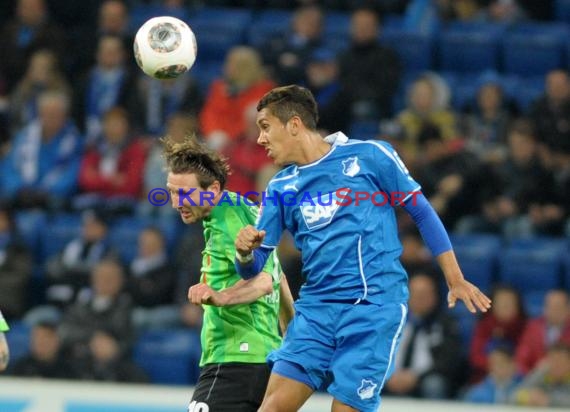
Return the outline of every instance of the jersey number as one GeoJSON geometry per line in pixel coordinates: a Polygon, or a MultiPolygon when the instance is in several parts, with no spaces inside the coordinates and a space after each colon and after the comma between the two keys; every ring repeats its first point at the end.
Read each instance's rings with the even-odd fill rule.
{"type": "Polygon", "coordinates": [[[209,412],[209,407],[206,403],[194,401],[192,401],[189,406],[188,408],[188,412],[209,412]]]}

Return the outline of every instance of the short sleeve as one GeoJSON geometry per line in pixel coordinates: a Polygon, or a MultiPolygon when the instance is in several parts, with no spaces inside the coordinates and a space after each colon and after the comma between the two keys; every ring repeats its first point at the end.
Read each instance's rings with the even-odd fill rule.
{"type": "Polygon", "coordinates": [[[405,202],[415,193],[421,192],[421,185],[413,179],[405,165],[393,147],[389,144],[385,142],[370,142],[373,146],[373,154],[377,168],[376,174],[380,188],[388,194],[391,200],[405,202]]]}
{"type": "Polygon", "coordinates": [[[284,221],[284,217],[283,202],[279,201],[278,192],[273,189],[271,183],[270,183],[266,191],[263,195],[256,225],[257,230],[264,230],[266,233],[264,241],[261,246],[262,247],[273,249],[278,246],[281,236],[285,226],[284,221]]]}

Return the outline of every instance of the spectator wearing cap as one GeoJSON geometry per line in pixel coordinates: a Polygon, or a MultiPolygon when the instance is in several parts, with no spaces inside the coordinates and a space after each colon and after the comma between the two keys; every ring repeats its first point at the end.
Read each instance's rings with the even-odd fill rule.
{"type": "Polygon", "coordinates": [[[306,68],[307,87],[314,95],[319,108],[319,117],[318,128],[322,130],[326,135],[341,130],[347,130],[351,119],[350,112],[350,95],[340,82],[338,61],[335,52],[326,48],[319,48],[312,53],[306,68]]]}

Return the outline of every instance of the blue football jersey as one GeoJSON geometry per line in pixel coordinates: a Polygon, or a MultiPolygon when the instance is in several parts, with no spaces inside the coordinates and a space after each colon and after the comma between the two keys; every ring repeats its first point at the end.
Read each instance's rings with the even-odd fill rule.
{"type": "Polygon", "coordinates": [[[349,140],[344,135],[345,142],[334,144],[327,154],[315,162],[301,166],[292,165],[282,170],[269,182],[257,224],[257,229],[267,231],[262,247],[272,249],[277,246],[284,230],[288,229],[294,237],[295,245],[302,253],[304,284],[300,292],[300,299],[308,298],[320,300],[366,300],[376,303],[402,301],[408,298],[407,275],[399,260],[402,248],[399,238],[394,206],[400,201],[413,201],[414,194],[420,192],[420,186],[411,176],[392,146],[385,142],[349,140]]]}

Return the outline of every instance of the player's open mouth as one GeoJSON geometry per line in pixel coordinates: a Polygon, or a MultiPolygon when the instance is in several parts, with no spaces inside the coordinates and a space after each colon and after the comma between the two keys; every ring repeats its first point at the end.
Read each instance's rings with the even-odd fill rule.
{"type": "Polygon", "coordinates": [[[181,210],[180,213],[181,214],[183,218],[189,218],[193,216],[192,212],[187,210],[181,210]]]}

